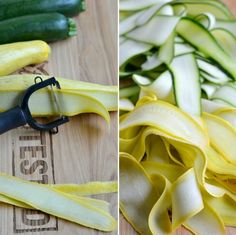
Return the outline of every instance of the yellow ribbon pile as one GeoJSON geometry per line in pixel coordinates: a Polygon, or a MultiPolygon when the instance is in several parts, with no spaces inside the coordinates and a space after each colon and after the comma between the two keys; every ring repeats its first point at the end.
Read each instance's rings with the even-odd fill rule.
{"type": "Polygon", "coordinates": [[[236,186],[235,182],[236,176],[236,108],[221,109],[211,114],[205,113],[200,117],[193,117],[171,104],[156,99],[150,96],[140,99],[133,110],[121,116],[120,122],[120,209],[125,217],[138,233],[145,235],[152,235],[170,234],[177,228],[182,225],[196,234],[219,235],[225,233],[225,226],[236,226],[236,186]]]}

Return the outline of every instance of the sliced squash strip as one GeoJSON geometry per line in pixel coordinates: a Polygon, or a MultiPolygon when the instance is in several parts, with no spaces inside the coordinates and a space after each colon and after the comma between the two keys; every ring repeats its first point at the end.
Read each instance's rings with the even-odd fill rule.
{"type": "Polygon", "coordinates": [[[231,124],[232,127],[236,128],[236,109],[234,108],[220,108],[222,109],[217,109],[213,114],[220,117],[226,121],[231,124]]]}
{"type": "Polygon", "coordinates": [[[144,133],[145,129],[141,129],[140,131],[135,137],[131,138],[122,138],[122,135],[120,138],[120,152],[125,152],[133,156],[135,156],[136,160],[141,161],[145,152],[145,138],[144,133]],[[137,144],[138,143],[140,144],[137,144]]]}
{"type": "Polygon", "coordinates": [[[202,59],[197,59],[197,63],[202,73],[201,74],[208,80],[208,78],[212,77],[212,80],[209,80],[209,81],[214,83],[215,84],[223,84],[229,81],[229,78],[227,74],[226,74],[220,69],[217,66],[210,63],[202,59]]]}
{"type": "MultiPolygon", "coordinates": [[[[108,202],[96,199],[88,198],[79,198],[75,196],[68,195],[68,197],[73,198],[76,202],[78,198],[80,200],[82,199],[85,202],[93,206],[98,209],[105,211],[109,213],[110,206],[108,202]]],[[[9,204],[15,206],[27,209],[34,209],[34,207],[27,204],[23,202],[19,201],[15,199],[1,194],[0,197],[0,202],[3,203],[9,204]]],[[[78,202],[80,203],[80,201],[78,202]]]]}
{"type": "Polygon", "coordinates": [[[194,120],[174,106],[164,102],[160,101],[152,101],[147,104],[141,105],[128,114],[120,123],[120,130],[134,126],[141,125],[155,126],[157,128],[162,131],[180,139],[184,139],[189,141],[189,142],[197,145],[204,148],[208,143],[208,138],[205,134],[203,130],[194,120]],[[181,122],[178,120],[184,120],[181,122]]]}
{"type": "Polygon", "coordinates": [[[162,163],[155,162],[149,161],[144,161],[141,163],[148,175],[155,175],[159,174],[162,175],[171,182],[171,183],[175,181],[185,172],[186,172],[187,168],[182,167],[177,165],[162,163]]]}
{"type": "Polygon", "coordinates": [[[212,208],[221,216],[221,218],[226,226],[236,226],[236,202],[228,196],[226,195],[220,198],[209,197],[207,200],[207,201],[212,208]]]}
{"type": "MultiPolygon", "coordinates": [[[[70,198],[71,198],[76,201],[78,198],[79,200],[79,204],[81,200],[82,200],[87,203],[88,203],[93,206],[104,211],[107,211],[109,214],[109,208],[110,206],[108,202],[101,200],[90,198],[83,197],[81,196],[94,195],[108,193],[117,192],[118,190],[118,186],[117,182],[90,182],[90,183],[78,185],[76,184],[66,184],[48,185],[48,186],[53,188],[66,194],[70,198]]],[[[0,202],[5,203],[19,207],[30,209],[34,209],[35,208],[26,203],[4,195],[0,193],[0,202]]]]}
{"type": "MultiPolygon", "coordinates": [[[[116,86],[108,86],[96,84],[70,80],[61,78],[56,78],[59,82],[62,89],[58,91],[55,88],[55,93],[58,97],[61,102],[62,112],[70,116],[78,114],[82,112],[89,112],[88,107],[90,107],[92,112],[97,112],[99,111],[96,109],[100,109],[99,113],[106,118],[107,114],[105,115],[104,111],[110,111],[117,110],[118,102],[117,98],[118,90],[116,86]],[[94,104],[94,110],[92,109],[94,104]]],[[[0,82],[0,110],[2,111],[7,110],[17,105],[18,105],[18,101],[22,96],[27,88],[34,84],[35,75],[12,75],[10,76],[1,77],[0,82]]],[[[48,88],[35,92],[32,97],[30,101],[30,108],[34,116],[45,116],[57,115],[57,113],[50,98],[50,93],[48,88]],[[37,102],[37,105],[34,103],[37,102]]],[[[49,76],[40,76],[44,80],[49,78],[49,76]]]]}
{"type": "Polygon", "coordinates": [[[225,20],[217,20],[216,23],[215,28],[219,28],[223,29],[222,28],[227,30],[233,34],[235,37],[236,35],[236,23],[235,19],[229,21],[225,20]]]}
{"type": "Polygon", "coordinates": [[[136,13],[135,13],[121,21],[119,27],[119,35],[123,35],[132,30],[138,26],[140,26],[146,23],[155,15],[159,13],[159,14],[163,14],[163,10],[167,7],[166,2],[162,1],[163,2],[159,2],[152,6],[147,9],[145,9],[136,13]]]}
{"type": "MultiPolygon", "coordinates": [[[[145,144],[148,143],[147,139],[151,136],[157,136],[162,137],[165,145],[165,147],[169,156],[168,160],[166,155],[165,157],[165,161],[172,161],[176,162],[180,161],[176,159],[175,158],[170,151],[168,143],[175,145],[176,142],[178,146],[183,146],[179,148],[181,149],[185,148],[185,145],[187,145],[189,149],[190,145],[182,139],[177,138],[172,136],[171,135],[159,130],[155,127],[149,126],[151,127],[145,127],[141,128],[139,132],[137,132],[137,135],[133,136],[130,138],[125,137],[126,133],[126,131],[121,132],[120,137],[120,151],[122,152],[126,152],[133,156],[140,162],[143,158],[145,153],[145,144]]],[[[201,163],[201,168],[200,166],[201,172],[205,167],[205,158],[204,156],[199,158],[201,163]]],[[[196,152],[193,146],[193,148],[190,153],[193,157],[196,156],[196,152]]],[[[130,130],[134,130],[134,128],[130,128],[126,130],[128,131],[130,130]]],[[[162,161],[162,163],[164,159],[158,159],[158,161],[162,161]]],[[[146,151],[147,155],[149,151],[149,150],[146,151]]],[[[193,161],[191,165],[194,165],[193,161]]],[[[136,129],[138,129],[137,126],[136,129]]]]}
{"type": "Polygon", "coordinates": [[[0,194],[0,203],[4,203],[15,206],[28,209],[32,209],[32,207],[25,203],[9,197],[2,194],[0,194]]]}
{"type": "MultiPolygon", "coordinates": [[[[70,93],[74,96],[77,96],[74,94],[78,94],[78,97],[83,96],[96,100],[100,103],[109,111],[114,111],[118,109],[118,102],[117,98],[118,90],[117,86],[108,86],[92,83],[84,82],[56,77],[61,86],[61,94],[65,93],[65,96],[70,93]]],[[[35,74],[21,74],[19,75],[12,75],[1,77],[0,82],[0,101],[3,100],[8,99],[7,105],[16,105],[18,100],[26,89],[34,84],[34,80],[36,76],[35,74]],[[5,94],[6,91],[10,95],[5,94]]],[[[50,76],[40,75],[43,80],[50,78],[50,76]]],[[[6,107],[2,103],[1,101],[0,106],[0,110],[4,110],[2,109],[6,107]]],[[[45,93],[46,89],[42,92],[45,93]]]]}
{"type": "Polygon", "coordinates": [[[172,186],[172,208],[173,206],[172,213],[172,223],[173,229],[175,229],[185,221],[194,216],[201,211],[204,207],[204,205],[201,193],[195,176],[194,169],[191,169],[188,171],[180,177],[178,179],[172,186]]]}
{"type": "Polygon", "coordinates": [[[171,197],[170,188],[171,186],[169,182],[166,178],[159,174],[151,175],[151,179],[154,184],[158,190],[160,194],[159,198],[153,207],[149,215],[148,222],[152,234],[158,234],[162,235],[171,234],[172,230],[171,221],[169,217],[168,211],[171,205],[171,197]]]}
{"type": "Polygon", "coordinates": [[[235,60],[236,58],[236,37],[228,31],[224,29],[213,29],[211,32],[214,37],[215,37],[217,41],[221,46],[227,53],[227,54],[231,56],[232,60],[235,60]]]}
{"type": "Polygon", "coordinates": [[[157,16],[159,15],[155,16],[149,21],[145,24],[125,34],[125,37],[134,40],[144,43],[149,43],[147,44],[158,46],[163,45],[172,33],[174,29],[178,23],[181,17],[177,16],[157,16]],[[154,35],[153,31],[157,30],[155,29],[159,29],[159,33],[154,35]]]}
{"type": "Polygon", "coordinates": [[[224,222],[223,222],[222,218],[220,218],[218,213],[216,213],[215,208],[204,203],[204,207],[199,213],[192,217],[183,224],[187,228],[195,234],[213,234],[220,235],[225,234],[224,222]]]}
{"type": "Polygon", "coordinates": [[[122,111],[130,111],[134,109],[134,104],[127,98],[121,98],[123,99],[119,99],[119,110],[122,111]]]}
{"type": "MultiPolygon", "coordinates": [[[[121,11],[136,11],[142,9],[144,9],[153,5],[156,4],[160,3],[160,1],[161,0],[154,0],[138,1],[138,2],[134,0],[123,0],[121,1],[120,2],[120,6],[119,6],[121,11]]],[[[169,2],[169,0],[162,0],[161,2],[169,2]]]]}
{"type": "MultiPolygon", "coordinates": [[[[149,94],[154,94],[158,99],[166,101],[173,104],[175,103],[173,88],[173,84],[171,72],[167,71],[163,73],[156,79],[150,84],[145,86],[140,84],[139,84],[142,90],[143,90],[149,94]]],[[[135,82],[138,83],[138,81],[135,82]]]]}
{"type": "Polygon", "coordinates": [[[182,18],[180,22],[177,26],[177,33],[192,45],[207,56],[213,58],[217,63],[222,65],[227,72],[232,75],[233,78],[236,79],[236,70],[233,62],[230,55],[225,52],[223,48],[219,45],[215,38],[201,25],[194,21],[188,18],[182,18]]]}
{"type": "Polygon", "coordinates": [[[151,135],[147,138],[146,139],[146,149],[147,161],[152,161],[162,163],[168,163],[169,161],[169,156],[163,141],[160,136],[155,135],[151,135]]]}
{"type": "MultiPolygon", "coordinates": [[[[114,230],[116,226],[116,222],[114,218],[105,210],[101,209],[101,204],[93,199],[86,199],[76,196],[71,195],[57,190],[49,186],[40,184],[33,183],[19,179],[14,177],[1,174],[0,177],[0,194],[21,202],[25,203],[33,208],[70,221],[92,228],[98,229],[104,231],[110,231],[114,230]],[[90,203],[92,200],[97,206],[90,203]],[[98,208],[99,203],[100,204],[100,208],[98,208]],[[30,193],[34,191],[34,194],[30,193]],[[70,212],[68,215],[68,210],[70,212]]],[[[104,205],[102,201],[103,206],[102,207],[104,209],[104,205]]]]}
{"type": "Polygon", "coordinates": [[[207,12],[213,14],[217,19],[221,19],[228,20],[233,19],[233,16],[226,6],[219,1],[205,0],[176,0],[178,1],[173,1],[173,4],[174,6],[178,4],[184,4],[187,9],[188,15],[193,16],[194,16],[204,13],[202,12],[207,12]]]}
{"type": "Polygon", "coordinates": [[[165,147],[166,147],[168,153],[170,158],[173,163],[179,166],[185,167],[183,162],[178,152],[174,147],[174,146],[170,144],[169,139],[168,141],[165,139],[163,139],[165,147]]]}
{"type": "MultiPolygon", "coordinates": [[[[95,113],[101,116],[109,123],[110,121],[110,116],[105,106],[97,100],[93,98],[83,94],[79,94],[70,92],[66,92],[56,91],[55,94],[60,105],[60,110],[63,115],[70,116],[74,116],[83,113],[95,113]]],[[[32,95],[29,103],[29,107],[33,116],[37,117],[48,116],[54,116],[58,114],[58,112],[55,108],[55,104],[52,101],[52,97],[50,92],[40,91],[42,92],[37,92],[32,95]]],[[[6,106],[2,107],[5,111],[6,106]]]]}
{"type": "Polygon", "coordinates": [[[205,99],[201,99],[202,103],[202,106],[203,112],[212,113],[216,112],[221,109],[233,107],[230,104],[226,103],[218,102],[210,100],[205,99]]]}
{"type": "Polygon", "coordinates": [[[230,105],[235,107],[236,105],[236,100],[235,102],[236,94],[236,90],[234,86],[230,85],[225,85],[223,86],[222,86],[216,90],[214,94],[212,95],[211,99],[216,100],[223,100],[221,101],[225,102],[230,105]]]}
{"type": "Polygon", "coordinates": [[[136,56],[146,52],[150,50],[153,46],[149,44],[141,42],[138,42],[130,40],[127,39],[127,40],[123,42],[120,46],[119,52],[120,52],[119,60],[119,64],[120,66],[124,66],[129,60],[136,56]]]}
{"type": "Polygon", "coordinates": [[[236,130],[233,128],[226,122],[220,118],[217,117],[213,115],[208,114],[204,114],[203,117],[206,123],[208,133],[209,133],[211,145],[230,162],[236,164],[236,149],[234,145],[236,141],[236,130]]]}
{"type": "MultiPolygon", "coordinates": [[[[62,114],[68,116],[72,116],[77,115],[83,113],[89,113],[89,112],[98,114],[102,116],[108,123],[110,119],[109,114],[105,106],[97,100],[87,95],[68,92],[55,91],[55,95],[56,95],[60,104],[62,114]]],[[[29,107],[31,112],[34,117],[55,116],[59,114],[55,104],[52,98],[50,91],[45,89],[35,93],[31,97],[29,103],[29,107]]],[[[3,112],[11,108],[16,106],[18,101],[21,97],[22,94],[17,91],[2,91],[0,94],[1,99],[0,100],[0,111],[3,112]]]]}
{"type": "MultiPolygon", "coordinates": [[[[186,143],[180,143],[178,140],[168,139],[165,141],[168,142],[170,144],[171,148],[169,151],[172,153],[172,156],[179,159],[185,167],[190,168],[192,168],[198,155],[197,152],[194,147],[192,149],[191,146],[186,145],[186,143]]],[[[172,160],[174,160],[173,157],[172,160]]]]}
{"type": "Polygon", "coordinates": [[[215,15],[209,12],[204,12],[200,14],[195,17],[196,20],[200,23],[206,28],[209,30],[213,29],[214,28],[216,23],[216,19],[215,15]]]}
{"type": "Polygon", "coordinates": [[[121,154],[120,157],[120,208],[122,212],[125,217],[133,226],[140,234],[147,235],[153,235],[149,228],[148,222],[148,218],[151,211],[158,198],[158,193],[150,179],[143,169],[134,158],[126,154],[121,154]]]}
{"type": "Polygon", "coordinates": [[[100,194],[109,193],[113,193],[118,191],[118,186],[117,182],[113,181],[115,182],[91,182],[84,184],[76,185],[78,184],[64,184],[48,185],[51,187],[58,190],[66,193],[75,195],[79,196],[83,196],[100,194]]]}
{"type": "Polygon", "coordinates": [[[201,116],[201,102],[200,104],[201,90],[199,80],[200,75],[198,69],[196,60],[193,54],[186,54],[177,57],[173,59],[172,63],[170,64],[170,68],[173,74],[174,80],[174,85],[175,83],[174,90],[175,98],[177,106],[184,111],[195,116],[201,116]],[[185,68],[183,71],[183,67],[185,68]],[[188,102],[185,101],[188,100],[188,102]]]}
{"type": "Polygon", "coordinates": [[[210,171],[215,173],[219,176],[227,175],[228,178],[232,178],[231,179],[236,177],[235,168],[235,166],[227,161],[226,160],[225,158],[214,149],[212,147],[208,147],[206,151],[207,160],[207,167],[210,171]]]}

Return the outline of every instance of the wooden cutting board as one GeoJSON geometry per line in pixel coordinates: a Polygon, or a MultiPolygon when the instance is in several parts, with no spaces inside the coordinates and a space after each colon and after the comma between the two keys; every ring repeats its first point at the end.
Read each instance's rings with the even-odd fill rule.
{"type": "MultiPolygon", "coordinates": [[[[11,175],[15,175],[25,179],[53,183],[85,183],[91,181],[102,181],[117,180],[117,112],[111,113],[111,124],[110,129],[102,118],[93,114],[85,114],[71,118],[69,123],[59,128],[59,133],[56,135],[51,135],[47,133],[41,133],[28,128],[21,128],[8,132],[0,137],[0,170],[11,175]]],[[[46,69],[50,75],[58,76],[72,79],[103,84],[116,85],[118,80],[117,69],[117,18],[117,0],[86,0],[87,10],[78,17],[75,18],[78,26],[78,36],[61,42],[51,44],[52,50],[52,54],[46,69]]],[[[34,211],[24,210],[10,206],[0,205],[0,235],[12,235],[17,233],[29,235],[51,235],[55,234],[62,235],[68,234],[93,235],[100,235],[104,233],[85,228],[81,226],[34,211]]],[[[113,216],[117,217],[117,194],[110,194],[95,197],[111,202],[111,209],[113,216]]],[[[116,235],[117,231],[111,233],[106,233],[116,235]]]]}
{"type": "MultiPolygon", "coordinates": [[[[137,235],[137,234],[133,228],[129,225],[121,214],[120,215],[120,235],[137,235]]],[[[223,0],[223,2],[224,2],[229,6],[231,10],[234,14],[236,17],[236,0],[223,0]]],[[[184,228],[182,227],[176,230],[175,235],[189,235],[193,234],[184,228]]],[[[228,227],[227,230],[227,235],[235,235],[236,233],[236,228],[232,228],[228,227]]]]}

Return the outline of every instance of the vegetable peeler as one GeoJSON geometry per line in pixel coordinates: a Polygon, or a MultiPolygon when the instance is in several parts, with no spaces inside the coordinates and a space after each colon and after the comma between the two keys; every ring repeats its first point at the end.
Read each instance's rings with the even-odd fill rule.
{"type": "Polygon", "coordinates": [[[61,89],[60,86],[59,82],[53,77],[43,81],[41,77],[37,76],[35,79],[35,84],[29,87],[25,92],[22,99],[21,105],[19,105],[14,108],[2,113],[0,113],[0,135],[10,130],[27,124],[34,129],[41,131],[49,131],[52,133],[57,133],[58,131],[58,126],[59,126],[69,121],[68,117],[62,115],[57,119],[49,123],[45,124],[38,123],[32,116],[29,107],[29,100],[32,94],[37,91],[48,86],[50,86],[53,94],[54,99],[59,111],[59,105],[57,101],[56,97],[53,91],[53,86],[57,88],[57,89],[61,89]],[[41,80],[38,82],[36,81],[41,80]]]}

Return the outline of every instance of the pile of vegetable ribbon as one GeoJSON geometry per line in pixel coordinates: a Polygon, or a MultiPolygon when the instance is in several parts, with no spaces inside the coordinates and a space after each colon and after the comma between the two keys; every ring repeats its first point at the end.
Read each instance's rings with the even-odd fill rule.
{"type": "Polygon", "coordinates": [[[236,100],[236,22],[232,14],[224,4],[215,0],[148,0],[144,1],[120,0],[120,114],[120,209],[125,217],[138,233],[145,235],[171,234],[181,225],[196,234],[225,234],[225,226],[236,226],[236,146],[236,100]]]}

